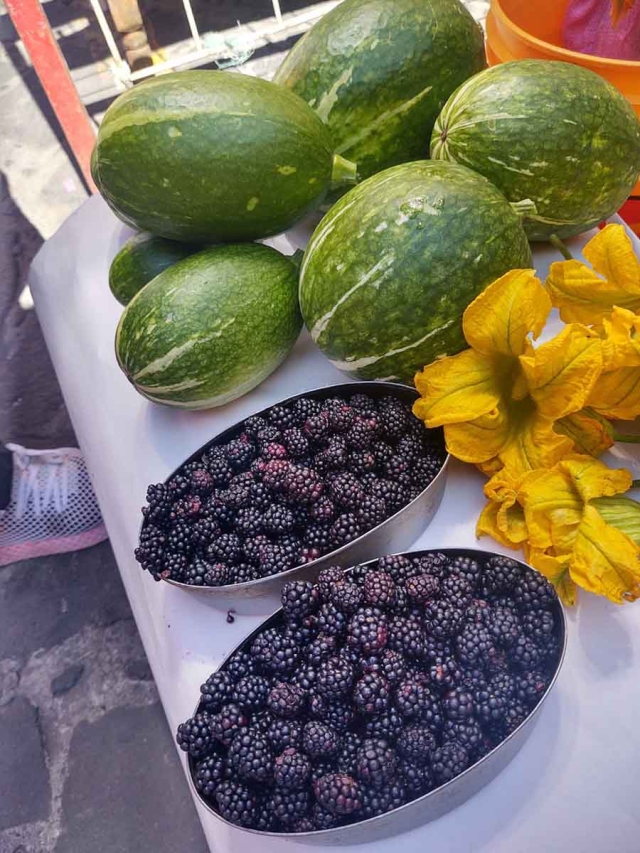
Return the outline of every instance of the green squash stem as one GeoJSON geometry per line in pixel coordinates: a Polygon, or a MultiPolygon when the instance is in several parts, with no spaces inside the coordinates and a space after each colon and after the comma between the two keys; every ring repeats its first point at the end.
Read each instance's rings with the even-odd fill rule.
{"type": "Polygon", "coordinates": [[[334,154],[331,180],[330,187],[330,192],[340,189],[346,189],[358,183],[357,165],[351,161],[344,158],[338,154],[334,154]]]}

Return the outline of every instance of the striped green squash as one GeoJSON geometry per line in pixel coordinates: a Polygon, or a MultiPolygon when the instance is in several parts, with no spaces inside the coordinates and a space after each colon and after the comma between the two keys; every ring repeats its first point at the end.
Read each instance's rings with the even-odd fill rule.
{"type": "Polygon", "coordinates": [[[203,247],[167,240],[144,232],[133,236],[127,241],[113,259],[109,272],[109,286],[115,298],[123,305],[127,305],[136,294],[140,290],[158,274],[178,261],[202,249],[203,247]]]}

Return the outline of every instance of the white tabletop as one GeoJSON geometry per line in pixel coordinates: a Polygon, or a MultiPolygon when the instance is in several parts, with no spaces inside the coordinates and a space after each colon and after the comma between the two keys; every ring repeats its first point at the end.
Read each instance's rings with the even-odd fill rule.
{"type": "MultiPolygon", "coordinates": [[[[303,334],[285,364],[256,390],[223,408],[193,414],[150,404],[134,391],[116,365],[112,340],[122,308],[109,293],[107,276],[110,260],[130,232],[116,220],[98,196],[85,203],[43,247],[32,266],[30,282],[41,324],[83,452],[86,457],[122,577],[172,731],[194,708],[200,683],[215,669],[222,656],[259,623],[261,617],[237,617],[234,624],[195,596],[154,580],[141,571],[133,556],[147,484],[159,481],[205,441],[238,420],[282,398],[320,385],[345,381],[303,334]]],[[[532,735],[510,766],[479,794],[443,818],[400,837],[370,845],[383,853],[399,842],[409,850],[439,853],[636,853],[640,850],[640,732],[640,604],[618,607],[584,593],[579,607],[569,614],[569,645],[563,671],[532,735]]],[[[482,504],[482,476],[469,466],[453,463],[440,512],[414,547],[477,546],[473,527],[482,504]]],[[[212,851],[240,853],[254,843],[243,831],[228,828],[197,806],[212,851]]],[[[535,266],[542,277],[555,253],[546,246],[535,250],[535,266]]],[[[278,840],[260,840],[261,851],[276,851],[278,840]]],[[[271,242],[286,253],[292,250],[283,236],[271,242]]],[[[480,547],[502,550],[488,538],[480,547]]],[[[585,243],[583,239],[571,243],[574,253],[585,243]]],[[[292,841],[288,849],[308,849],[292,841]]]]}

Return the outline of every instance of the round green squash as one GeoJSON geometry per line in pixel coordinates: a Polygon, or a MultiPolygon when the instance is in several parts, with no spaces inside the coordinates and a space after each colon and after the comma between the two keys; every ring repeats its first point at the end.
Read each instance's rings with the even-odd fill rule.
{"type": "Polygon", "coordinates": [[[592,71],[565,62],[538,60],[522,60],[495,66],[468,80],[451,96],[437,120],[431,140],[431,158],[464,164],[491,180],[511,202],[532,202],[531,211],[525,216],[524,225],[530,240],[547,240],[553,233],[564,239],[587,230],[617,211],[632,190],[640,171],[640,123],[629,102],[609,83],[592,71]]]}
{"type": "MultiPolygon", "coordinates": [[[[187,71],[159,76],[125,92],[109,107],[103,120],[92,156],[92,175],[100,193],[119,218],[136,228],[173,240],[204,243],[252,240],[280,233],[322,202],[331,185],[334,161],[332,136],[311,108],[293,93],[267,81],[237,73],[217,71],[187,71]]],[[[339,158],[336,164],[340,179],[355,183],[355,166],[339,158]]]]}
{"type": "Polygon", "coordinates": [[[440,356],[455,354],[466,346],[462,331],[462,314],[469,303],[491,282],[512,268],[530,268],[533,259],[520,219],[503,196],[489,181],[463,166],[429,160],[400,165],[373,176],[342,197],[317,226],[305,253],[300,274],[300,301],[303,317],[312,337],[335,367],[357,378],[412,381],[416,371],[440,356]]]}
{"type": "Polygon", "coordinates": [[[344,0],[315,24],[296,44],[285,58],[273,81],[299,94],[326,123],[332,133],[337,152],[358,163],[360,176],[366,177],[390,166],[428,157],[428,141],[437,115],[451,93],[466,79],[486,66],[482,30],[459,0],[344,0]]]}
{"type": "Polygon", "coordinates": [[[167,240],[144,232],[130,237],[113,259],[109,272],[109,285],[114,297],[125,307],[141,289],[161,272],[178,261],[202,249],[203,247],[167,240]]]}
{"type": "Polygon", "coordinates": [[[124,311],[117,329],[115,344],[118,363],[136,390],[152,401],[184,409],[203,409],[222,405],[250,391],[275,370],[293,346],[302,325],[297,296],[298,269],[296,263],[269,247],[258,243],[211,247],[178,262],[158,275],[133,298],[124,311]]]}

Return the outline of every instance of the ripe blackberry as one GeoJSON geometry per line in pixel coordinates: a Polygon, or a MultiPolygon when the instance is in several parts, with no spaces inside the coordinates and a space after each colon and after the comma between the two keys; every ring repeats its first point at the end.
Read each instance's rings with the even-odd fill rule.
{"type": "Polygon", "coordinates": [[[470,557],[458,555],[452,558],[450,568],[451,574],[461,577],[468,583],[473,591],[479,584],[482,572],[480,566],[477,561],[470,557]]]}
{"type": "Polygon", "coordinates": [[[387,648],[381,654],[368,656],[360,659],[359,666],[362,673],[377,673],[383,675],[390,684],[396,684],[404,677],[407,668],[407,664],[403,655],[397,651],[387,648]]]}
{"type": "Polygon", "coordinates": [[[219,812],[224,819],[236,825],[250,827],[254,819],[254,811],[256,804],[256,796],[243,784],[230,780],[225,780],[216,789],[215,796],[219,812]]]}
{"type": "Polygon", "coordinates": [[[200,688],[201,696],[201,702],[206,711],[211,712],[217,712],[230,698],[233,691],[234,680],[230,674],[226,671],[217,671],[212,674],[200,688]]]}
{"type": "Polygon", "coordinates": [[[292,638],[285,635],[274,629],[268,629],[255,639],[250,651],[268,671],[280,675],[292,672],[296,667],[300,654],[300,649],[292,638]]]}
{"type": "Polygon", "coordinates": [[[316,502],[321,496],[324,490],[324,484],[317,474],[313,469],[300,465],[291,465],[288,472],[283,479],[282,487],[285,495],[290,502],[303,506],[309,506],[316,502]]]}
{"type": "Polygon", "coordinates": [[[236,511],[249,507],[250,499],[249,484],[244,482],[239,483],[232,483],[225,492],[219,493],[219,497],[223,500],[230,509],[236,511]]]}
{"type": "Polygon", "coordinates": [[[262,482],[273,494],[282,491],[284,482],[290,471],[292,465],[289,461],[281,459],[273,459],[264,463],[262,470],[262,482]]]}
{"type": "Polygon", "coordinates": [[[274,832],[280,829],[278,818],[273,812],[271,808],[270,796],[266,795],[264,796],[257,796],[253,816],[251,828],[264,832],[274,832]]]}
{"type": "Polygon", "coordinates": [[[474,698],[465,688],[456,688],[446,693],[442,701],[442,707],[445,715],[449,720],[458,721],[464,720],[470,718],[473,714],[475,709],[474,698]]]}
{"type": "Polygon", "coordinates": [[[228,755],[228,761],[234,773],[244,781],[257,782],[267,782],[273,777],[273,756],[267,739],[259,734],[248,729],[236,734],[229,748],[228,755]]]}
{"type": "Polygon", "coordinates": [[[500,606],[492,609],[491,615],[489,621],[489,629],[496,643],[504,647],[508,647],[516,643],[521,633],[521,624],[517,613],[514,609],[500,606]]]}
{"type": "Polygon", "coordinates": [[[191,536],[192,542],[196,551],[202,554],[206,554],[209,544],[223,531],[216,520],[207,517],[196,519],[192,526],[191,531],[191,536]]]}
{"type": "Polygon", "coordinates": [[[348,453],[346,465],[348,470],[356,476],[359,477],[367,473],[375,471],[377,463],[374,453],[370,450],[353,450],[348,453]]]}
{"type": "Polygon", "coordinates": [[[174,523],[168,532],[165,541],[167,553],[178,554],[182,554],[188,557],[193,553],[193,544],[191,536],[191,524],[187,521],[181,520],[174,523]]]}
{"type": "Polygon", "coordinates": [[[213,797],[218,786],[223,780],[225,775],[226,763],[224,759],[219,755],[214,754],[198,762],[195,769],[194,779],[196,788],[202,796],[209,799],[213,797]]]}
{"type": "Polygon", "coordinates": [[[535,641],[544,644],[553,634],[555,623],[554,617],[550,611],[531,611],[523,615],[522,624],[525,633],[535,641]]]}
{"type": "MultiPolygon", "coordinates": [[[[169,480],[167,485],[175,500],[188,492],[190,487],[189,476],[186,472],[186,466],[183,466],[181,471],[169,480]]],[[[203,456],[200,460],[201,464],[205,464],[205,460],[203,456]]]]}
{"type": "Polygon", "coordinates": [[[349,405],[358,411],[361,415],[370,417],[377,415],[377,407],[375,402],[372,398],[365,394],[358,393],[353,395],[349,399],[349,405]]]}
{"type": "Polygon", "coordinates": [[[336,764],[336,769],[353,777],[356,773],[356,769],[358,753],[362,745],[362,739],[356,732],[347,732],[341,737],[336,764]]]}
{"type": "Polygon", "coordinates": [[[200,758],[205,756],[212,750],[212,734],[210,726],[211,719],[207,713],[198,713],[192,718],[190,718],[178,726],[176,737],[176,741],[182,751],[188,752],[193,758],[200,758]]]}
{"type": "Polygon", "coordinates": [[[507,704],[507,698],[502,690],[493,688],[495,686],[489,683],[479,688],[475,693],[475,712],[480,721],[486,724],[496,724],[501,722],[504,716],[507,704]]]}
{"type": "Polygon", "coordinates": [[[302,742],[304,751],[314,758],[322,758],[332,756],[337,752],[340,740],[337,732],[327,724],[320,721],[313,720],[305,725],[303,731],[303,738],[302,742]]]}
{"type": "Polygon", "coordinates": [[[306,650],[307,661],[314,666],[318,666],[324,660],[334,654],[337,649],[337,642],[335,636],[321,633],[310,643],[306,650]]]}
{"type": "Polygon", "coordinates": [[[459,661],[467,666],[476,666],[487,667],[496,653],[496,648],[491,635],[487,629],[476,623],[467,623],[463,628],[456,641],[457,652],[459,661]]]}
{"type": "Polygon", "coordinates": [[[449,573],[451,563],[448,557],[444,553],[432,551],[413,559],[414,569],[414,573],[419,574],[429,574],[441,581],[445,579],[449,573]]]}
{"type": "Polygon", "coordinates": [[[340,405],[333,406],[328,413],[329,423],[332,432],[340,434],[345,432],[350,429],[356,418],[356,411],[344,402],[340,405]]]}
{"type": "Polygon", "coordinates": [[[366,819],[371,818],[388,812],[403,805],[408,797],[403,783],[397,780],[383,790],[378,790],[364,786],[362,788],[362,806],[360,812],[361,818],[366,819]]]}
{"type": "Polygon", "coordinates": [[[416,575],[408,579],[405,585],[408,597],[414,604],[425,604],[429,601],[438,597],[440,590],[440,582],[436,577],[426,574],[416,575]]]}
{"type": "Polygon", "coordinates": [[[307,700],[305,692],[299,685],[285,682],[279,682],[268,692],[267,705],[272,714],[277,717],[281,717],[285,719],[292,720],[301,715],[307,700]]]}
{"type": "Polygon", "coordinates": [[[271,713],[267,708],[263,708],[263,709],[251,715],[249,728],[258,733],[266,736],[268,730],[274,719],[273,715],[271,713]]]}
{"type": "Polygon", "coordinates": [[[435,750],[432,757],[432,767],[435,779],[440,784],[444,784],[462,773],[469,766],[469,756],[467,750],[455,741],[448,741],[441,747],[435,750]]]}
{"type": "Polygon", "coordinates": [[[320,760],[315,760],[312,762],[311,777],[311,783],[312,785],[320,778],[325,775],[335,772],[338,768],[335,758],[325,758],[320,760]]]}
{"type": "Polygon", "coordinates": [[[443,730],[443,742],[446,743],[452,741],[456,742],[465,749],[470,757],[477,757],[483,743],[483,734],[479,724],[474,718],[458,721],[447,720],[444,725],[443,730]]]}
{"type": "Polygon", "coordinates": [[[364,733],[366,737],[385,740],[392,745],[403,729],[405,724],[403,719],[396,708],[390,707],[388,711],[378,716],[366,720],[364,728],[364,733]]]}
{"type": "Polygon", "coordinates": [[[425,711],[429,708],[433,699],[432,695],[427,687],[423,684],[412,679],[408,678],[401,682],[398,686],[396,692],[396,706],[404,718],[417,718],[422,716],[425,711]]]}
{"type": "Polygon", "coordinates": [[[268,445],[272,443],[279,443],[282,439],[282,432],[274,425],[268,424],[256,433],[256,441],[260,451],[268,445]]]}
{"type": "Polygon", "coordinates": [[[396,448],[397,454],[413,463],[418,459],[422,458],[424,451],[424,445],[422,440],[418,436],[410,434],[405,434],[397,442],[396,448]]]}
{"type": "Polygon", "coordinates": [[[348,472],[344,472],[336,475],[332,481],[329,490],[331,500],[339,507],[346,509],[357,509],[364,496],[359,480],[352,474],[348,472]]]}
{"type": "Polygon", "coordinates": [[[509,658],[514,667],[523,671],[529,671],[535,668],[541,661],[542,655],[540,649],[530,636],[522,635],[518,639],[511,647],[509,651],[509,658]]]}
{"type": "Polygon", "coordinates": [[[388,644],[389,648],[413,658],[423,658],[425,651],[425,637],[423,629],[419,619],[412,616],[394,616],[390,623],[388,634],[388,644]]]}
{"type": "Polygon", "coordinates": [[[265,733],[268,741],[274,753],[279,754],[287,748],[292,747],[296,749],[300,749],[302,744],[302,736],[303,726],[301,722],[295,720],[275,719],[269,725],[265,733]]]}
{"type": "Polygon", "coordinates": [[[291,410],[296,418],[296,423],[301,426],[308,418],[321,412],[322,405],[320,401],[312,398],[303,397],[294,401],[291,407],[291,410]]]}
{"type": "Polygon", "coordinates": [[[323,776],[314,783],[314,793],[319,804],[328,811],[336,815],[348,815],[361,809],[361,794],[359,785],[353,778],[345,774],[335,773],[323,776]]]}
{"type": "Polygon", "coordinates": [[[247,469],[255,457],[256,453],[256,449],[251,442],[240,439],[235,439],[228,443],[225,449],[225,455],[231,467],[234,471],[242,471],[247,469]]]}
{"type": "Polygon", "coordinates": [[[249,718],[239,706],[232,703],[223,706],[218,713],[210,717],[209,722],[209,727],[213,738],[228,747],[240,729],[246,727],[249,722],[249,718]]]}
{"type": "Polygon", "coordinates": [[[336,396],[332,396],[323,400],[321,406],[321,411],[329,415],[333,412],[341,409],[347,405],[346,401],[340,397],[336,396]]]}
{"type": "Polygon", "coordinates": [[[365,493],[357,509],[357,517],[364,530],[368,530],[382,523],[389,515],[385,501],[365,493]]]}
{"type": "Polygon", "coordinates": [[[334,730],[339,733],[345,732],[352,723],[355,715],[353,706],[345,701],[335,700],[330,700],[317,694],[313,694],[309,702],[310,715],[315,719],[327,724],[334,730]]]}
{"type": "Polygon", "coordinates": [[[411,762],[420,763],[425,763],[437,745],[436,737],[426,726],[414,725],[408,727],[402,731],[397,740],[397,749],[400,755],[405,759],[411,762]]]}
{"type": "Polygon", "coordinates": [[[217,487],[225,488],[229,483],[233,475],[233,471],[229,462],[223,449],[219,447],[215,447],[205,455],[205,463],[208,471],[217,487]]]}
{"type": "Polygon", "coordinates": [[[357,673],[359,666],[361,656],[357,649],[352,648],[344,644],[338,651],[338,657],[348,662],[354,669],[357,673]]]}
{"type": "Polygon", "coordinates": [[[259,563],[260,575],[264,577],[276,574],[280,574],[293,568],[300,564],[300,549],[293,548],[277,543],[273,543],[260,548],[259,563]]]}
{"type": "Polygon", "coordinates": [[[350,692],[355,676],[354,668],[346,661],[338,657],[333,657],[326,660],[320,665],[317,678],[316,687],[318,694],[330,700],[340,699],[350,692]]]}
{"type": "Polygon", "coordinates": [[[331,602],[327,602],[320,606],[318,613],[318,626],[320,633],[338,637],[344,634],[347,627],[347,616],[331,602]]]}
{"type": "Polygon", "coordinates": [[[236,653],[226,662],[224,671],[231,679],[233,683],[246,675],[255,674],[255,663],[248,653],[240,651],[236,653]]]}
{"type": "Polygon", "coordinates": [[[381,403],[379,409],[378,416],[378,421],[383,439],[398,439],[405,434],[408,429],[409,414],[406,408],[402,404],[384,405],[381,403]]]}
{"type": "Polygon", "coordinates": [[[257,711],[265,706],[269,694],[270,686],[269,681],[264,677],[257,675],[248,675],[237,681],[232,692],[232,701],[246,711],[257,711]]]}
{"type": "Polygon", "coordinates": [[[258,415],[253,415],[246,419],[243,424],[243,430],[250,438],[255,438],[261,429],[264,429],[267,425],[267,421],[262,417],[258,415]]]}
{"type": "Polygon", "coordinates": [[[234,521],[234,526],[235,530],[244,536],[254,536],[260,533],[262,529],[262,512],[256,508],[248,507],[239,510],[234,521]]]}
{"type": "Polygon", "coordinates": [[[288,508],[284,506],[276,504],[272,504],[264,513],[261,517],[262,526],[268,534],[277,535],[282,535],[293,530],[295,523],[295,518],[293,512],[288,508]]]}
{"type": "Polygon", "coordinates": [[[376,673],[367,673],[360,678],[353,689],[353,702],[358,712],[369,716],[381,714],[387,710],[389,704],[390,686],[386,679],[381,675],[376,673]]]}
{"type": "Polygon", "coordinates": [[[387,572],[378,570],[368,572],[364,580],[363,588],[364,592],[364,600],[368,604],[383,608],[390,607],[395,603],[396,591],[396,585],[392,577],[387,572]]]}
{"type": "Polygon", "coordinates": [[[411,499],[410,488],[405,484],[397,481],[384,478],[379,478],[371,487],[371,494],[375,497],[384,501],[389,514],[393,514],[406,505],[411,499]]]}
{"type": "Polygon", "coordinates": [[[377,569],[390,575],[397,585],[404,582],[409,578],[413,576],[416,572],[414,565],[410,559],[401,555],[389,555],[380,558],[377,563],[377,569]]]}
{"type": "Polygon", "coordinates": [[[292,827],[306,815],[309,809],[310,803],[310,796],[308,790],[292,791],[275,789],[269,801],[269,809],[277,818],[284,827],[292,827]]]}
{"type": "Polygon", "coordinates": [[[239,563],[229,569],[229,578],[228,583],[236,584],[245,583],[255,580],[261,577],[261,575],[256,566],[246,563],[239,563]]]}
{"type": "Polygon", "coordinates": [[[197,586],[203,586],[207,584],[205,578],[209,569],[209,564],[200,558],[196,556],[184,571],[181,580],[188,585],[197,586]]]}
{"type": "Polygon", "coordinates": [[[508,701],[504,716],[503,727],[506,735],[510,734],[523,723],[529,714],[528,708],[516,698],[513,698],[508,701]]]}
{"type": "Polygon", "coordinates": [[[441,639],[431,635],[427,635],[424,644],[424,657],[430,663],[437,663],[450,658],[454,655],[454,643],[449,639],[441,639]]]}
{"type": "Polygon", "coordinates": [[[493,610],[492,606],[486,600],[478,598],[473,598],[468,605],[466,609],[466,621],[468,622],[480,624],[490,629],[490,626],[493,610]]]}
{"type": "Polygon", "coordinates": [[[325,524],[327,524],[334,519],[336,512],[335,506],[332,500],[328,497],[323,495],[309,508],[309,518],[314,521],[325,524]]]}
{"type": "Polygon", "coordinates": [[[318,576],[316,584],[318,588],[323,601],[329,601],[331,596],[333,585],[345,579],[344,570],[337,566],[330,566],[321,570],[318,576]]]}
{"type": "Polygon", "coordinates": [[[437,638],[444,639],[452,636],[458,633],[464,619],[464,610],[455,604],[446,600],[428,602],[425,608],[424,622],[426,630],[437,638]]]}
{"type": "Polygon", "coordinates": [[[454,657],[450,657],[441,660],[430,665],[429,670],[429,684],[436,689],[441,690],[449,690],[460,685],[463,679],[463,673],[459,664],[454,657]]]}
{"type": "Polygon", "coordinates": [[[190,488],[193,493],[202,497],[208,496],[213,490],[215,486],[213,478],[209,472],[203,468],[197,468],[190,474],[190,488]]]}
{"type": "Polygon", "coordinates": [[[414,762],[402,760],[399,766],[399,775],[408,793],[414,797],[429,792],[434,786],[434,781],[432,772],[429,764],[420,762],[414,762]]]}
{"type": "Polygon", "coordinates": [[[315,445],[321,445],[329,436],[330,432],[329,419],[327,413],[323,413],[312,415],[306,420],[302,428],[305,436],[315,445]]]}
{"type": "Polygon", "coordinates": [[[464,610],[472,599],[473,593],[473,587],[462,575],[458,574],[452,573],[440,583],[440,589],[442,597],[459,608],[464,610]]]}
{"type": "Polygon", "coordinates": [[[281,594],[281,601],[284,614],[287,619],[300,619],[316,612],[319,605],[320,596],[319,591],[314,584],[304,581],[291,581],[284,584],[281,594]]]}
{"type": "Polygon", "coordinates": [[[163,483],[148,485],[146,495],[147,505],[141,509],[147,523],[162,527],[166,526],[169,521],[171,511],[175,495],[168,485],[163,483]]]}
{"type": "Polygon", "coordinates": [[[381,467],[394,456],[394,449],[389,443],[380,440],[372,442],[370,450],[374,455],[377,465],[381,467]]]}
{"type": "Polygon", "coordinates": [[[555,593],[551,584],[543,575],[532,570],[523,573],[513,589],[513,597],[519,609],[523,613],[546,610],[551,606],[555,599],[555,593]]]}
{"type": "Polygon", "coordinates": [[[363,597],[363,590],[357,585],[347,580],[343,580],[333,585],[330,595],[330,599],[331,603],[344,613],[348,615],[353,614],[362,603],[363,597]]]}
{"type": "Polygon", "coordinates": [[[277,787],[286,790],[299,790],[305,787],[310,777],[311,768],[311,764],[307,756],[292,747],[288,747],[276,758],[274,766],[274,780],[277,787]]]}
{"type": "Polygon", "coordinates": [[[441,470],[445,460],[444,452],[433,451],[426,455],[413,459],[410,473],[411,483],[422,491],[432,482],[441,470]]]}
{"type": "Polygon", "coordinates": [[[228,564],[232,564],[238,561],[242,552],[242,544],[240,539],[236,534],[230,533],[222,533],[211,543],[207,550],[207,555],[212,562],[218,561],[228,564]]]}
{"type": "Polygon", "coordinates": [[[395,751],[389,746],[385,740],[366,739],[358,751],[356,758],[356,776],[359,781],[377,790],[387,786],[395,777],[397,770],[397,757],[395,751]]]}
{"type": "Polygon", "coordinates": [[[483,585],[489,594],[494,595],[502,595],[511,591],[522,576],[522,570],[518,563],[508,557],[496,555],[489,558],[486,562],[482,576],[483,585]]]}
{"type": "Polygon", "coordinates": [[[369,448],[375,436],[375,427],[373,419],[364,418],[358,415],[345,435],[346,441],[349,448],[356,450],[365,450],[369,448]]]}
{"type": "Polygon", "coordinates": [[[313,466],[319,473],[326,475],[332,472],[336,472],[343,471],[347,465],[348,453],[344,439],[333,437],[325,448],[315,455],[313,466]]]}
{"type": "Polygon", "coordinates": [[[407,484],[410,484],[410,477],[411,465],[410,460],[397,454],[395,454],[382,464],[382,471],[383,477],[389,480],[396,481],[407,484]]]}
{"type": "Polygon", "coordinates": [[[280,430],[284,430],[293,426],[297,422],[296,413],[290,408],[279,404],[271,407],[266,416],[269,423],[271,424],[280,430]]]}
{"type": "Polygon", "coordinates": [[[368,606],[358,609],[349,622],[347,632],[347,645],[364,654],[370,654],[380,651],[386,646],[388,633],[388,621],[386,616],[379,608],[368,606]]]}

